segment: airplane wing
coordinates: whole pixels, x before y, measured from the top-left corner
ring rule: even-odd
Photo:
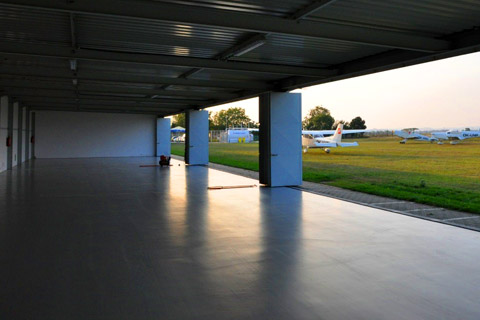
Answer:
[[[358,146],[358,143],[357,142],[354,142],[350,143],[339,143],[337,144],[341,147],[353,147]]]
[[[335,132],[335,130],[302,130],[302,134],[319,135],[317,134],[323,135],[327,134],[328,135],[333,135]]]
[[[334,142],[329,143],[325,142],[315,142],[315,145],[313,146],[309,146],[309,148],[332,148],[337,147],[337,143],[332,143]]]
[[[334,134],[336,130],[302,130],[302,134],[308,134],[313,135],[317,134],[326,135],[332,135]],[[342,134],[344,134],[363,133],[369,131],[366,129],[353,129],[351,130],[344,130],[343,129]]]
[[[369,131],[370,130],[364,129],[357,129],[353,130],[352,128],[352,130],[348,129],[349,130],[343,130],[342,133],[345,134],[362,133]]]

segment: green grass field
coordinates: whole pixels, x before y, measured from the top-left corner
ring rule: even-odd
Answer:
[[[380,138],[358,139],[360,146],[355,148],[333,148],[330,154],[326,154],[320,149],[311,149],[308,153],[303,155],[303,180],[317,182],[362,192],[476,213],[480,213],[480,140],[468,140],[455,145],[446,144],[442,145],[410,141],[405,145],[399,144],[399,139],[390,138]],[[258,171],[258,144],[229,144],[211,143],[210,148],[210,161],[216,163]],[[172,144],[172,153],[184,156],[184,144]]]

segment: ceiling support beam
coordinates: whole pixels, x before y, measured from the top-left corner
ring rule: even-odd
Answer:
[[[61,103],[55,102],[57,103],[35,102],[24,102],[22,99],[22,103],[29,106],[32,105],[36,106],[51,107],[77,106],[84,107],[96,108],[109,109],[128,110],[137,111],[141,110],[143,111],[166,112],[174,112],[182,109],[180,108],[161,108],[155,107],[133,106],[107,105],[103,104],[87,103],[83,102],[77,103]]]
[[[82,107],[70,105],[68,106],[58,107],[38,105],[32,105],[28,107],[32,110],[45,111],[60,111],[83,112],[109,113],[135,114],[147,114],[161,116],[166,116],[172,113],[178,113],[178,111],[165,112],[155,111],[132,110],[124,109],[95,108],[87,107]]]
[[[320,77],[331,76],[335,74],[335,70],[330,70],[322,68],[313,68],[284,65],[244,62],[237,61],[233,62],[210,59],[186,57],[133,53],[114,52],[88,49],[80,49],[74,52],[68,47],[48,45],[28,44],[0,43],[0,54],[16,56],[29,56],[51,58],[72,59],[96,61],[107,62],[107,63],[116,62],[150,65],[160,65],[225,70],[264,73],[286,75],[295,75],[315,77]]]
[[[383,30],[361,26],[352,26],[337,24],[330,22],[323,22],[304,20],[300,22],[273,16],[239,12],[189,5],[185,5],[154,1],[137,1],[133,6],[131,1],[102,0],[62,1],[40,0],[1,0],[0,2],[22,7],[40,8],[50,10],[100,15],[137,18],[158,21],[162,21],[234,29],[248,32],[282,34],[336,40],[353,43],[390,48],[396,48],[415,51],[432,52],[444,51],[450,49],[450,42],[429,37],[394,31]]]
[[[152,108],[173,110],[180,109],[187,107],[187,105],[181,105],[163,104],[160,102],[152,102],[148,103],[144,102],[120,101],[93,100],[91,99],[70,99],[64,98],[60,99],[56,98],[46,98],[26,97],[22,97],[21,102],[27,104],[39,104],[39,103],[56,105],[54,104],[73,104],[77,103],[81,104],[100,105],[107,105],[105,106],[113,105],[121,107],[127,107]]]
[[[238,96],[238,94],[223,92],[207,92],[191,90],[190,91],[172,90],[149,89],[130,87],[124,87],[82,83],[77,86],[79,93],[89,92],[127,94],[150,95],[155,95],[159,97],[165,96],[170,97],[187,97],[213,99],[230,99]],[[10,88],[25,88],[51,90],[74,90],[70,83],[48,83],[36,81],[22,80],[14,80],[10,79],[8,80],[0,80],[0,86],[8,90]]]
[[[217,80],[206,80],[178,78],[160,77],[149,75],[145,75],[122,73],[98,71],[89,71],[81,70],[74,76],[70,72],[54,68],[37,67],[13,65],[2,65],[0,61],[0,78],[9,77],[24,77],[29,79],[48,80],[60,80],[71,81],[74,77],[80,81],[94,81],[110,83],[125,84],[162,85],[173,85],[211,88],[238,89],[272,90],[274,86],[265,82],[255,81]]]
[[[129,94],[120,94],[98,93],[80,93],[77,98],[88,98],[102,100],[112,100],[116,101],[120,100],[137,101],[157,101],[163,104],[175,104],[198,105],[203,105],[213,102],[209,99],[193,99],[173,97],[164,97],[154,100],[141,96]],[[13,97],[17,99],[24,97],[40,97],[67,98],[76,99],[75,91],[72,89],[68,90],[34,89],[30,89],[22,87],[14,87],[7,90],[4,88],[0,88],[0,94],[5,95],[5,94]]]
[[[205,105],[213,101],[207,100],[193,100],[189,99],[167,98],[154,99],[128,96],[103,95],[95,94],[79,94],[77,98],[73,90],[67,91],[48,90],[36,89],[14,88],[10,88],[8,91],[4,90],[0,90],[0,94],[6,94],[17,100],[26,99],[40,99],[43,101],[54,101],[57,99],[66,99],[73,100],[77,99],[81,100],[84,99],[98,101],[107,101],[111,103],[117,103],[122,101],[137,102],[158,103],[164,105],[171,105],[175,107],[184,106],[192,106]]]

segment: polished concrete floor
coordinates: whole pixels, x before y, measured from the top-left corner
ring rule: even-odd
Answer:
[[[171,168],[140,168],[139,164],[155,163],[155,158],[127,158],[123,159],[93,159],[37,160],[18,169],[0,174],[0,319],[480,319],[480,233],[370,208],[288,188],[254,188],[219,190],[207,190],[207,186],[251,184],[257,181],[202,167],[186,167],[177,160]]]

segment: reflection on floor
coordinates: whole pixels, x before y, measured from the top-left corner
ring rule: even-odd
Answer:
[[[252,188],[207,190],[207,186],[257,184],[257,181],[202,167],[185,167],[183,163],[175,160],[170,168],[140,168],[139,164],[154,164],[156,158],[127,158],[123,159],[91,159],[37,160],[20,168],[0,174],[0,319],[369,319],[437,319],[441,318],[480,319],[480,233],[369,208],[287,188]]]

